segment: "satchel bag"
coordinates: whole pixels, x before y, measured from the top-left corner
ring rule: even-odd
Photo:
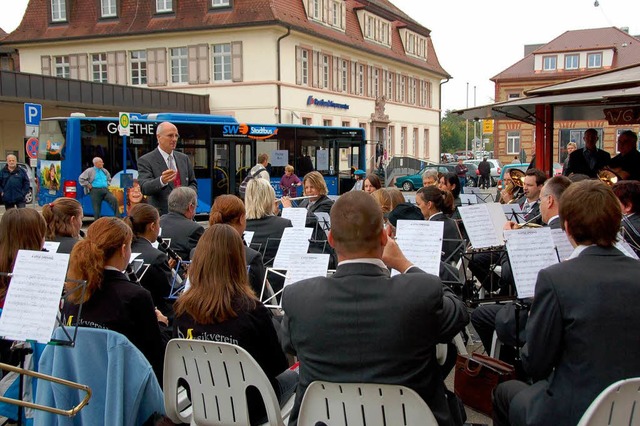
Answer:
[[[513,366],[497,359],[485,355],[472,353],[474,354],[464,355],[458,354],[456,362],[454,381],[454,392],[465,404],[475,410],[490,416],[492,415],[492,392],[499,383],[510,380],[515,379],[515,370]]]

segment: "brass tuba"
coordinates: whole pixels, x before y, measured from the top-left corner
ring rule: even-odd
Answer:
[[[504,189],[501,191],[501,195],[500,202],[503,204],[510,204],[515,202],[518,198],[519,194],[522,190],[524,183],[525,172],[522,171],[516,168],[510,168],[509,171],[510,181],[506,184]],[[509,201],[504,201],[505,197],[506,196],[510,197]]]

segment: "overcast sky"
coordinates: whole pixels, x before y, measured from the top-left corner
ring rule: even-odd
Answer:
[[[458,109],[467,107],[467,82],[469,87],[468,106],[474,106],[474,87],[476,87],[476,105],[493,103],[494,85],[489,79],[521,59],[525,44],[547,43],[568,30],[608,27],[628,27],[632,35],[640,35],[640,0],[598,0],[598,7],[590,0],[539,0],[535,1],[497,0],[478,1],[472,0],[390,0],[398,7],[415,20],[429,29],[441,64],[453,79],[443,85],[443,109]],[[29,0],[3,0],[12,6],[4,6],[0,16],[0,27],[9,33],[18,26]]]

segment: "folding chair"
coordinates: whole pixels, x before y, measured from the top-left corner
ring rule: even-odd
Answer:
[[[315,381],[309,385],[302,400],[298,420],[298,426],[314,426],[318,424],[325,424],[333,426],[398,425],[417,425],[426,426],[437,425],[436,419],[424,400],[413,390],[403,386],[397,385],[362,383],[332,383],[320,381]]]
[[[618,381],[612,384],[602,391],[590,405],[583,415],[577,426],[626,425],[632,426],[640,424],[640,378],[631,378]]]
[[[200,425],[246,425],[250,423],[246,392],[248,387],[254,387],[259,391],[265,406],[269,425],[284,426],[283,417],[287,417],[293,405],[294,396],[289,399],[281,411],[275,392],[264,371],[248,352],[239,346],[211,341],[180,339],[172,339],[167,345],[164,367],[164,398],[166,414],[173,422]],[[187,382],[190,393],[191,406],[185,409],[181,381]]]

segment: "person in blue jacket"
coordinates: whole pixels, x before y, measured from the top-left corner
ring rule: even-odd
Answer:
[[[10,153],[6,158],[6,166],[0,170],[0,196],[5,205],[6,209],[15,208],[22,208],[26,207],[26,197],[30,188],[29,178],[25,170],[18,166],[16,156]]]

